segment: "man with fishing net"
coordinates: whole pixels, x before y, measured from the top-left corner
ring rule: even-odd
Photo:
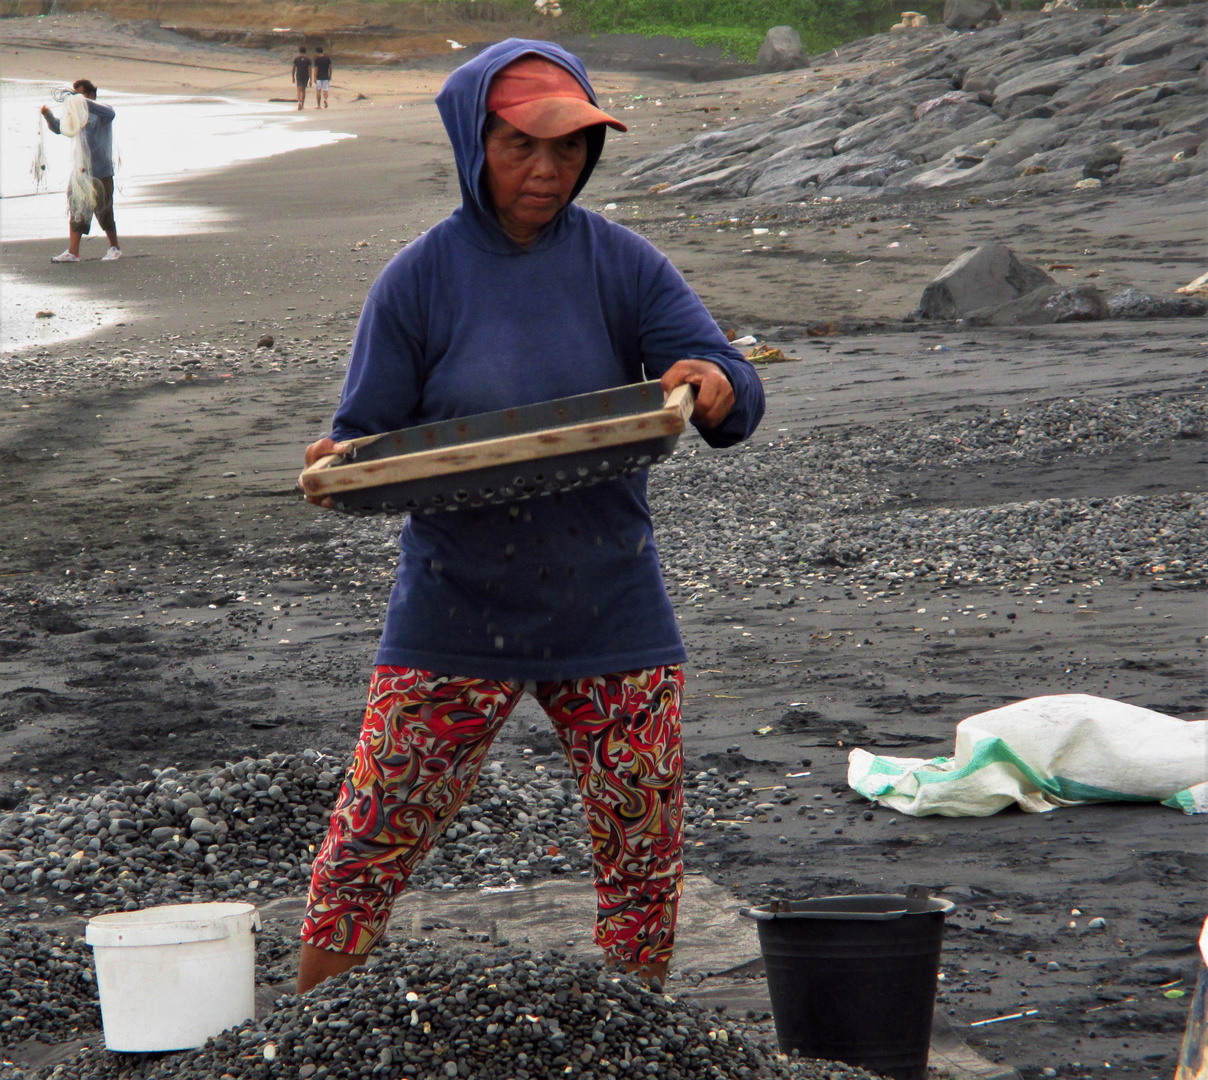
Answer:
[[[41,114],[50,130],[73,139],[73,161],[68,187],[69,219],[69,244],[67,250],[52,258],[52,263],[79,263],[81,239],[89,233],[94,215],[107,236],[110,246],[101,261],[114,261],[122,257],[113,211],[114,175],[112,125],[115,115],[114,108],[96,102],[97,88],[89,79],[78,79],[73,85],[73,93],[65,99],[61,117],[56,117],[48,107],[42,106]]]

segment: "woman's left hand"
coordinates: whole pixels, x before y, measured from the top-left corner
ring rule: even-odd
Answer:
[[[696,387],[695,405],[692,420],[702,427],[715,428],[727,417],[735,402],[733,387],[720,366],[708,361],[697,359],[677,360],[660,379],[664,394],[685,383]]]

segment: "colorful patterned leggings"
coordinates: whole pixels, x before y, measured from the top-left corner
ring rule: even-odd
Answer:
[[[412,668],[378,667],[372,678],[363,729],[324,842],[315,860],[302,940],[320,948],[345,953],[366,954],[384,932],[394,899],[473,789],[491,743],[526,689],[520,682],[446,677]],[[578,783],[589,827],[598,903],[595,939],[610,959],[644,963],[670,960],[678,900],[682,890],[682,752],[680,716],[684,676],[677,665],[560,682],[537,682],[534,696],[552,720]]]

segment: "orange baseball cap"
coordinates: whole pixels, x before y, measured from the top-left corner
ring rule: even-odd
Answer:
[[[626,126],[591,103],[588,93],[571,73],[556,63],[539,56],[529,55],[513,61],[494,76],[489,89],[486,104],[488,112],[494,112],[525,134],[538,138],[554,138],[597,124],[605,124],[619,131],[628,131]]]

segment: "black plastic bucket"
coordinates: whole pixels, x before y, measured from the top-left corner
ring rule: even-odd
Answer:
[[[756,921],[778,1041],[782,1052],[796,1050],[803,1056],[841,1061],[896,1080],[925,1080],[945,914],[955,908],[951,901],[929,897],[925,889],[911,887],[909,893],[827,897],[797,901],[778,901],[742,912]]]

